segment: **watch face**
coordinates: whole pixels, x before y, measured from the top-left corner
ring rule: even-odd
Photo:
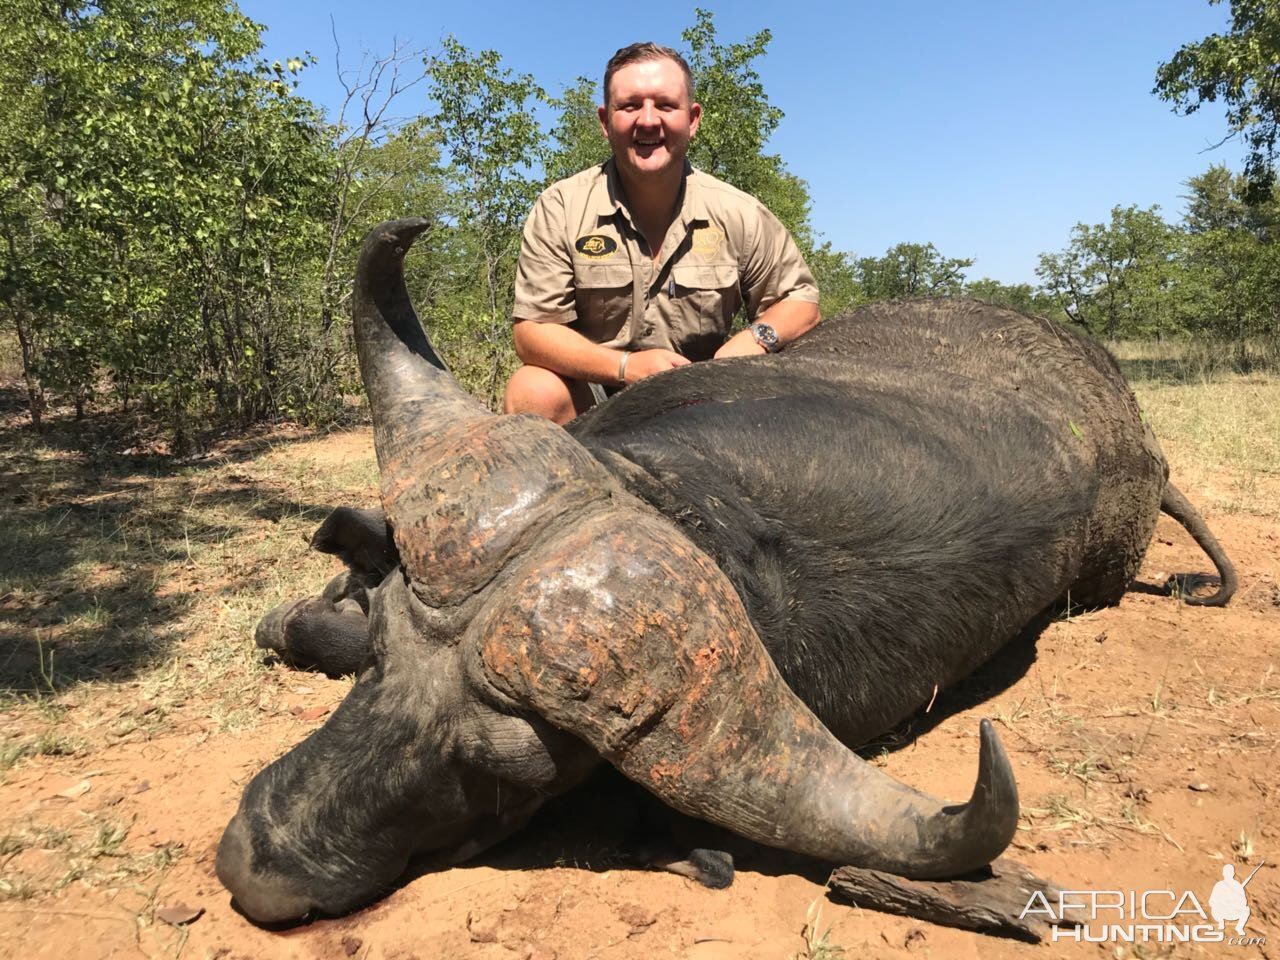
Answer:
[[[756,323],[751,326],[752,333],[758,343],[765,348],[767,352],[772,352],[776,350],[779,344],[779,340],[776,332],[770,325],[762,323]]]

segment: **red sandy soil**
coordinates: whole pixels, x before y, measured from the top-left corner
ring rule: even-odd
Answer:
[[[1174,521],[1162,518],[1137,585],[1117,607],[1056,621],[1034,643],[1034,662],[1010,685],[881,758],[892,775],[943,797],[967,798],[976,769],[978,720],[993,717],[1019,778],[1025,820],[1009,855],[1067,888],[1192,890],[1204,905],[1224,863],[1235,863],[1240,878],[1266,859],[1248,888],[1253,909],[1248,932],[1269,942],[1246,947],[1030,945],[883,914],[826,900],[822,872],[800,872],[764,853],[740,859],[736,881],[728,891],[705,890],[687,879],[626,864],[609,832],[592,825],[583,837],[560,821],[536,821],[523,836],[471,865],[420,874],[365,911],[280,932],[258,929],[236,913],[214,874],[215,845],[249,777],[299,741],[343,695],[347,685],[306,674],[283,675],[284,696],[250,731],[220,735],[194,711],[176,712],[156,735],[81,757],[40,756],[19,763],[0,789],[0,824],[74,821],[95,812],[132,823],[123,851],[133,856],[177,844],[183,853],[169,868],[106,883],[76,882],[29,899],[0,898],[0,934],[4,955],[25,958],[183,957],[196,958],[478,958],[788,958],[808,955],[802,929],[815,903],[822,909],[816,926],[849,957],[1003,958],[1025,956],[1280,956],[1280,777],[1277,773],[1280,694],[1280,534],[1273,519],[1210,513],[1208,520],[1241,572],[1241,591],[1229,609],[1190,608],[1156,590],[1170,573],[1210,570],[1207,560]],[[147,709],[126,684],[74,709],[123,712]],[[51,853],[31,848],[4,859],[6,870],[38,878]],[[165,923],[155,912],[179,904],[204,911],[185,927]],[[366,433],[326,441],[335,457],[368,443]],[[945,695],[933,709],[947,713]]]

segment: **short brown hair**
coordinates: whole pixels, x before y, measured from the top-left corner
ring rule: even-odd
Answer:
[[[607,63],[603,81],[603,104],[608,107],[611,81],[618,69],[637,63],[655,61],[665,59],[673,61],[680,67],[685,79],[689,102],[693,102],[693,82],[690,67],[681,54],[674,49],[651,42],[644,42],[628,45],[618,50]]]

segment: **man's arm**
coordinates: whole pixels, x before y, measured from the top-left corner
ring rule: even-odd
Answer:
[[[669,350],[653,349],[630,353],[596,344],[568,326],[558,323],[529,320],[515,320],[513,328],[514,348],[522,363],[547,369],[567,378],[605,384],[620,383],[619,371],[625,374],[625,382],[630,383],[665,370],[688,364],[688,359]],[[626,354],[625,370],[622,362]]]
[[[775,330],[781,344],[789,343],[817,325],[820,319],[818,303],[796,299],[784,299],[775,303],[756,318],[756,322],[768,324]],[[765,348],[757,342],[749,329],[744,329],[725,342],[714,354],[716,358],[765,354]]]
[[[817,285],[791,234],[764,205],[757,203],[753,235],[748,247],[747,259],[740,269],[747,315],[752,321],[769,325],[777,333],[779,344],[786,345],[820,322]],[[767,352],[747,329],[733,336],[714,354],[716,358],[761,354]]]

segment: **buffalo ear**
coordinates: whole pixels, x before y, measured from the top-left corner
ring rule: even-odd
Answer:
[[[310,546],[317,551],[338,556],[366,586],[376,585],[392,570],[398,566],[399,559],[387,522],[381,509],[358,509],[342,506],[333,510],[312,536]]]

